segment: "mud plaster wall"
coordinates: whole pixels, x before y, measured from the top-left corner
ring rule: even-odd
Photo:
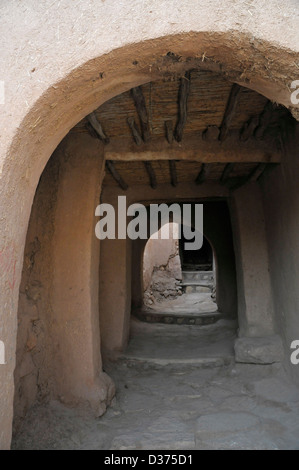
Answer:
[[[298,157],[299,139],[299,124],[287,134],[285,141],[285,154],[282,164],[263,180],[262,184],[267,235],[274,308],[276,324],[276,329],[283,339],[285,354],[284,364],[291,372],[291,373],[299,385],[299,365],[292,365],[290,361],[291,351],[290,346],[292,341],[299,338],[299,291],[298,287],[299,277],[299,189],[298,183],[299,179],[299,161]]]
[[[231,222],[228,207],[225,201],[207,202],[204,205],[204,234],[212,246],[216,263],[216,299],[219,311],[228,315],[233,316],[237,316],[237,295],[236,276],[235,257],[233,243]]]
[[[106,377],[103,376],[102,391],[97,394],[91,390],[93,382],[101,377],[98,312],[98,287],[99,241],[95,238],[94,228],[95,224],[94,211],[99,199],[103,170],[102,144],[89,136],[67,136],[54,153],[43,173],[35,196],[27,236],[20,296],[18,316],[17,359],[15,373],[15,391],[14,408],[16,429],[30,406],[37,400],[46,400],[50,397],[58,398],[66,402],[77,402],[82,399],[87,388],[86,396],[90,396],[89,404],[100,414],[104,411]]]
[[[106,356],[112,351],[122,351],[127,344],[129,337],[129,322],[131,310],[131,250],[132,242],[128,239],[105,239],[101,241],[100,267],[99,286],[99,316],[101,340],[101,347],[102,355]]]
[[[258,182],[250,182],[232,192],[230,204],[234,237],[234,242],[236,258],[238,297],[239,335],[251,337],[259,337],[272,335],[274,330],[273,319],[273,305],[271,285],[269,271],[269,256],[266,236],[265,219],[261,190]]]
[[[153,271],[155,267],[158,268],[161,266],[165,267],[168,266],[170,273],[174,279],[181,279],[180,266],[179,259],[177,259],[178,247],[178,240],[173,237],[173,230],[170,227],[169,233],[169,240],[149,238],[144,251],[143,268],[143,285],[144,291],[148,289],[150,285]],[[169,265],[169,260],[174,258],[175,257],[177,262],[172,261]],[[169,225],[173,228],[173,223]],[[177,227],[176,232],[177,234]]]
[[[14,428],[17,429],[22,419],[32,404],[37,400],[46,400],[52,393],[52,362],[50,328],[52,313],[51,291],[53,275],[52,248],[60,162],[55,154],[50,160],[41,177],[35,196],[27,235],[18,310],[18,328],[15,379],[14,414]]]

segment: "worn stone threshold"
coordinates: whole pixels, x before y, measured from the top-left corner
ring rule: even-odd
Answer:
[[[151,323],[177,324],[198,325],[206,325],[215,323],[223,317],[222,313],[218,311],[212,312],[175,312],[169,313],[163,312],[151,311],[148,309],[137,309],[133,311],[133,315],[141,321]]]

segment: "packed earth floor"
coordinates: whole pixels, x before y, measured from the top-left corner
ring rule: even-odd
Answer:
[[[96,418],[85,408],[68,408],[56,400],[45,404],[36,404],[29,412],[13,441],[13,449],[103,449],[107,450],[138,449],[299,449],[299,397],[297,389],[286,376],[280,365],[235,364],[233,357],[233,344],[236,326],[233,321],[221,320],[211,326],[148,324],[132,320],[131,341],[125,354],[116,361],[105,363],[105,370],[114,380],[117,386],[116,396],[104,416]]]

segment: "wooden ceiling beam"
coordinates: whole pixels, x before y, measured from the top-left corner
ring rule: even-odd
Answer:
[[[245,123],[241,131],[240,136],[240,140],[245,142],[246,141],[251,137],[253,136],[257,127],[259,123],[259,116],[253,116]]]
[[[257,140],[251,137],[245,142],[240,141],[239,136],[239,131],[235,132],[231,132],[229,137],[224,142],[216,141],[206,141],[202,139],[201,135],[196,134],[190,135],[184,141],[179,143],[174,140],[172,144],[168,143],[164,136],[152,138],[150,142],[142,144],[138,146],[133,142],[125,138],[111,140],[109,144],[104,147],[105,155],[107,160],[120,161],[140,160],[144,161],[155,160],[190,160],[208,163],[280,163],[282,155],[282,150],[275,145],[273,139],[267,140],[268,139]]]
[[[233,163],[227,163],[224,169],[220,179],[220,183],[222,184],[226,184],[234,168],[235,164]]]
[[[265,163],[259,163],[250,173],[247,181],[250,182],[257,181],[261,176],[266,168],[267,164]]]
[[[268,127],[271,121],[273,113],[274,106],[272,102],[269,100],[266,104],[263,111],[259,117],[259,124],[257,128],[256,129],[254,134],[257,139],[262,139],[266,130]]]
[[[165,123],[166,138],[169,144],[172,144],[174,138],[173,131],[173,124],[172,120],[166,120]]]
[[[169,163],[170,173],[171,181],[171,185],[175,187],[178,185],[178,182],[176,168],[175,162],[174,160],[170,160]]]
[[[89,123],[92,128],[95,132],[99,139],[100,139],[106,144],[110,143],[109,142],[109,138],[106,135],[94,111],[88,115],[87,116],[88,123]]]
[[[227,138],[229,130],[231,126],[232,121],[236,113],[236,111],[238,100],[239,95],[242,87],[235,83],[232,86],[228,100],[225,110],[220,130],[219,140],[222,142]]]
[[[152,162],[146,161],[145,160],[144,164],[150,180],[150,186],[154,189],[158,188],[157,187],[157,184],[156,175],[151,163]]]
[[[202,138],[206,141],[214,141],[218,140],[220,131],[218,127],[214,125],[210,125],[203,131]]]
[[[248,183],[256,181],[260,178],[266,169],[268,165],[265,163],[260,163],[246,176],[242,176],[236,179],[232,185],[230,187],[231,190],[235,190],[243,186]]]
[[[118,184],[121,188],[121,189],[126,190],[128,189],[128,186],[123,179],[115,167],[114,162],[112,161],[106,160],[106,166],[113,177]]]
[[[148,114],[144,97],[141,86],[137,86],[139,87],[132,88],[131,91],[131,95],[133,99],[139,118],[140,122],[142,137],[145,143],[149,141],[151,136],[150,132]]]
[[[208,164],[204,163],[202,163],[201,169],[197,176],[195,180],[195,183],[199,185],[200,184],[204,183],[205,179],[206,180],[209,173],[210,168],[209,168]]]
[[[187,106],[188,98],[190,90],[190,80],[191,76],[190,72],[186,72],[184,77],[180,78],[179,97],[179,101],[178,120],[175,131],[175,138],[178,143],[182,140],[183,132],[187,119]]]
[[[142,144],[143,140],[136,125],[134,117],[129,117],[127,120],[128,124],[130,128],[135,142],[138,146]]]

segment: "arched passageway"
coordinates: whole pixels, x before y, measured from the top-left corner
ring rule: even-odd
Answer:
[[[196,201],[204,201],[204,233],[213,245],[216,260],[217,304],[220,313],[233,318],[237,312],[237,279],[238,283],[238,318],[242,337],[272,337],[276,348],[270,360],[279,360],[279,340],[274,333],[267,255],[265,240],[265,227],[261,224],[263,213],[257,180],[268,165],[280,164],[279,149],[264,128],[264,116],[270,105],[264,98],[227,82],[219,74],[187,72],[174,83],[163,85],[171,91],[177,90],[178,104],[187,99],[189,103],[201,87],[205,87],[211,77],[222,90],[223,109],[224,116],[220,122],[213,107],[200,136],[194,137],[202,149],[197,156],[189,142],[182,148],[183,132],[192,136],[197,125],[194,112],[189,104],[190,121],[178,137],[182,116],[179,112],[175,130],[165,124],[166,134],[150,108],[151,124],[142,121],[140,107],[152,102],[154,89],[161,100],[161,88],[151,83],[115,98],[77,125],[57,148],[40,181],[28,233],[20,304],[17,366],[15,371],[16,383],[16,423],[37,399],[58,398],[69,405],[87,401],[99,417],[104,413],[114,394],[114,383],[101,369],[101,357],[115,357],[126,348],[129,339],[131,310],[142,301],[142,260],[146,239],[133,241],[120,234],[119,227],[127,206],[133,203],[175,203],[196,205]],[[252,190],[247,213],[256,220],[259,230],[256,235],[262,261],[258,270],[264,281],[263,293],[258,284],[253,284],[248,274],[248,286],[241,256],[247,257],[248,244],[244,242],[243,211],[242,192],[248,202],[247,184]],[[94,231],[94,211],[98,201],[112,205],[117,218],[118,238],[97,240]],[[261,113],[255,132],[262,128],[262,139],[257,140],[255,135],[243,137],[250,125],[241,127],[238,114],[230,117],[230,129],[225,120],[233,101],[237,100],[236,89],[240,106],[247,106],[247,124],[252,120],[251,110],[253,97]],[[274,129],[279,128],[286,111],[272,108]],[[236,354],[240,361],[252,360],[246,356],[241,336]],[[257,317],[250,295],[252,288],[260,301]],[[109,124],[122,105],[123,110],[108,137]],[[182,157],[181,163],[169,159],[169,145],[176,152],[175,157]],[[237,139],[244,152],[230,155]],[[170,99],[164,106],[165,121],[173,105]],[[158,184],[166,178],[175,192],[172,197],[167,186]],[[153,132],[154,143],[147,142],[146,132]],[[112,137],[126,134],[127,144]],[[141,130],[131,113],[139,115]],[[142,160],[146,151],[149,159],[145,166]],[[258,361],[264,362],[263,353],[258,352]],[[265,158],[264,145],[272,154]],[[149,184],[150,194],[144,193],[144,186]],[[121,198],[120,194],[126,196],[125,207]],[[211,322],[218,320],[211,312]],[[207,148],[210,156],[202,157]],[[214,126],[209,119],[217,119]],[[229,137],[222,137],[224,130]]]
[[[216,301],[220,312],[226,315],[234,317],[237,313],[237,288],[236,283],[235,260],[232,235],[229,212],[225,200],[215,201],[197,201],[203,205],[203,223],[204,233],[213,247],[215,260],[215,269],[214,280],[217,287]],[[142,275],[143,267],[142,262],[146,240],[136,240],[132,246],[132,304],[133,310],[138,310],[142,305],[142,300],[145,287],[142,281]],[[153,243],[153,249],[155,249],[154,240]],[[181,237],[180,243],[184,240]],[[187,200],[185,204],[190,204]],[[170,208],[171,203],[167,204]]]
[[[241,336],[236,343],[236,358],[242,362],[253,361],[246,353],[251,336],[259,340],[255,361],[264,362],[263,342],[272,341],[274,346],[270,361],[280,360],[280,339],[275,335],[271,302],[270,284],[262,203],[258,181],[267,165],[279,165],[281,156],[279,149],[264,128],[264,116],[270,105],[263,97],[254,96],[262,111],[255,132],[262,128],[262,138],[258,141],[255,136],[243,137],[253,118],[250,114],[252,96],[244,89],[230,85],[218,75],[213,75],[228,93],[223,92],[224,116],[220,125],[208,124],[195,139],[210,156],[196,155],[189,143],[185,149],[173,142],[183,140],[177,134],[182,118],[180,112],[175,131],[165,124],[167,141],[165,149],[157,127],[152,150],[147,140],[143,145],[138,139],[145,139],[145,132],[150,132],[141,119],[140,101],[145,106],[145,94],[148,89],[150,103],[153,85],[135,88],[129,94],[121,95],[100,109],[101,123],[97,113],[91,114],[74,128],[55,151],[39,183],[28,234],[19,308],[19,324],[15,403],[16,425],[35,401],[55,398],[72,405],[87,402],[99,417],[104,413],[115,393],[114,384],[102,370],[101,357],[114,358],[127,347],[130,333],[131,305],[138,306],[142,299],[142,260],[146,239],[133,241],[124,235],[119,236],[121,223],[128,205],[141,201],[150,207],[154,203],[175,203],[196,205],[196,201],[203,201],[204,209],[203,231],[213,246],[215,254],[218,311],[227,317],[234,318],[237,311]],[[119,237],[98,241],[94,232],[94,211],[98,201],[110,204],[118,221],[115,227]],[[249,215],[260,229],[255,234],[260,253],[258,272],[263,279],[263,292],[244,269],[242,257],[246,257],[248,272],[256,254],[250,259],[248,243],[243,243]],[[127,143],[128,148],[113,138],[110,143],[106,133],[111,114],[121,103],[124,108],[125,124],[129,139],[133,139],[133,144]],[[237,113],[231,128],[227,128],[226,117],[233,100],[237,100],[235,90],[248,108],[248,125],[235,131],[234,126],[240,126]],[[196,88],[205,83],[205,77],[211,78],[210,72],[198,72],[186,72],[177,82],[179,104],[186,99],[186,80]],[[286,113],[282,108],[272,109],[275,120],[268,125],[278,129]],[[244,156],[236,151],[229,162],[226,156],[234,147],[236,138],[243,143]],[[158,183],[159,167],[162,180],[167,177],[175,193],[172,197],[168,187]],[[140,119],[141,132],[130,112],[129,97]],[[169,159],[168,146],[174,147],[177,157],[183,155],[181,162]],[[258,317],[250,294],[253,288],[256,297],[260,296]],[[112,132],[118,133],[125,127],[122,115]],[[207,323],[208,315],[198,314],[198,324]],[[244,221],[242,196],[248,205]],[[183,132],[194,133],[191,114],[191,124]],[[145,165],[142,161],[144,151],[150,156]],[[217,322],[217,317],[212,311],[209,322]],[[264,145],[274,154],[264,156]],[[150,194],[143,193],[145,184],[150,185]],[[125,207],[122,199],[119,194],[126,196]],[[237,280],[239,308],[237,309]],[[217,116],[213,108],[210,114]],[[250,184],[250,200],[247,189]],[[222,137],[224,130],[228,137]]]

